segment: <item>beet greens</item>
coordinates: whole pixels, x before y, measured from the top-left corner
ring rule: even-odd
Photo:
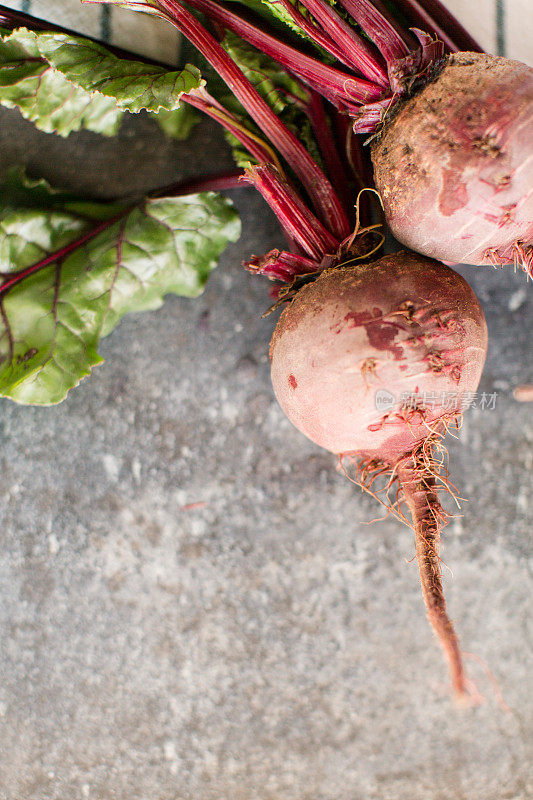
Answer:
[[[383,200],[386,219],[395,237],[425,255],[452,262],[499,265],[512,264],[533,274],[533,204],[530,191],[533,175],[530,156],[533,137],[533,70],[517,62],[480,55],[478,45],[435,0],[425,6],[412,0],[399,3],[398,9],[427,30],[415,27],[406,30],[379,0],[340,0],[333,5],[325,0],[284,1],[264,4],[322,52],[310,55],[302,42],[289,43],[247,12],[245,1],[236,12],[217,0],[130,0],[127,7],[156,14],[172,23],[199,49],[296,173],[314,203],[316,213],[334,235],[347,236],[336,193],[326,182],[317,187],[316,178],[284,128],[272,120],[249,92],[233,61],[191,11],[199,12],[219,30],[232,32],[271,58],[330,103],[336,114],[348,115],[355,133],[373,134],[372,154],[377,188]],[[391,158],[390,138],[395,144],[396,156]],[[501,159],[497,164],[486,164],[491,156]],[[470,48],[466,54],[457,53],[464,46]],[[91,0],[95,2],[114,2],[118,0]]]

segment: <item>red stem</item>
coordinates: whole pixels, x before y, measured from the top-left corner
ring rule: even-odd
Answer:
[[[415,26],[434,34],[442,41],[451,52],[464,51],[484,52],[481,47],[449,11],[437,0],[395,0],[395,4],[402,13],[406,16],[409,22]]]
[[[310,19],[304,16],[291,0],[278,0],[279,3],[291,18],[296,25],[314,42],[328,52],[340,62],[352,69],[353,67],[353,60],[345,55],[337,43]]]
[[[320,269],[320,263],[299,255],[285,251],[280,251],[275,249],[262,256],[252,256],[250,260],[243,262],[243,266],[249,271],[257,275],[266,275],[271,279],[289,283],[297,276],[314,273]]]
[[[0,286],[0,297],[4,296],[13,286],[18,284],[27,277],[52,264],[61,260],[78,248],[82,246],[116,223],[121,220],[136,207],[133,205],[128,207],[118,214],[111,218],[99,224],[77,239],[69,244],[34,264],[28,267],[11,274],[6,279]]]
[[[284,43],[254,25],[234,12],[228,10],[212,0],[186,0],[187,5],[201,12],[227,29],[235,33],[305,81],[311,86],[327,96],[333,103],[369,102],[380,97],[383,91],[373,83],[350,74],[342,72],[315,59]]]
[[[11,273],[3,273],[7,277],[0,285],[0,298],[4,296],[9,290],[33,274],[67,257],[70,253],[83,246],[103,232],[126,217],[139,203],[127,206],[120,213],[100,223],[72,242],[33,264],[21,270]],[[202,176],[177,182],[161,189],[155,190],[148,195],[152,198],[165,197],[175,197],[209,191],[218,191],[242,186],[243,170],[233,170],[228,172]]]
[[[386,69],[383,65],[382,60],[377,51],[356,34],[354,30],[339,16],[333,8],[322,0],[300,0],[302,5],[306,7],[317,21],[342,50],[346,57],[350,59],[353,67],[358,70],[366,77],[382,87],[388,87],[389,83]]]
[[[181,98],[199,110],[210,116],[236,137],[254,158],[263,165],[272,163],[272,158],[275,154],[262,146],[258,141],[248,136],[243,128],[239,126],[237,121],[215,100],[209,96],[204,88],[185,95]],[[278,218],[286,236],[289,247],[296,251],[315,252],[316,244],[316,230],[311,226],[311,237],[309,237],[309,228],[299,225],[301,210],[305,207],[302,200],[298,196],[298,219],[293,219],[286,203],[280,203],[275,195],[262,190],[263,195]],[[321,223],[307,210],[307,217],[312,219],[315,227],[322,228]],[[296,191],[291,186],[290,193],[293,199],[297,197]],[[293,230],[296,223],[297,235]],[[241,177],[247,173],[241,172]],[[283,182],[285,188],[289,185]]]
[[[345,212],[330,182],[305,148],[296,137],[280,120],[213,36],[207,32],[190,11],[184,8],[175,0],[158,0],[158,5],[166,11],[169,19],[197,48],[225,81],[233,93],[259,127],[284,157],[301,181],[313,202],[318,215],[332,233],[342,239],[349,235],[349,223]]]
[[[246,171],[247,178],[263,196],[269,205],[274,211],[283,228],[288,234],[309,257],[316,261],[320,262],[325,254],[336,252],[340,243],[329,232],[309,210],[295,191],[279,174],[272,165],[266,164],[253,167]]]
[[[259,162],[271,162],[273,154],[267,147],[247,133],[246,130],[233,115],[221,106],[202,89],[182,96],[181,100],[194,107],[214,119],[240,142],[255,160]]]
[[[387,18],[381,14],[369,0],[340,0],[340,3],[376,45],[389,66],[394,64],[396,60],[409,55],[409,48],[404,40]]]
[[[242,179],[245,173],[243,169],[234,169],[219,173],[207,174],[203,176],[186,179],[173,183],[148,194],[149,198],[170,197],[177,197],[204,192],[218,192],[243,187]]]
[[[346,168],[341,159],[338,151],[333,132],[329,126],[321,96],[316,92],[311,92],[311,102],[305,109],[309,119],[329,176],[341,200],[346,211],[349,215],[352,226],[355,220],[353,191],[348,180]]]
[[[349,118],[341,114],[337,114],[336,121],[337,131],[343,145],[347,163],[354,177],[358,190],[369,188],[374,188],[373,172],[372,167],[369,163],[369,155],[363,147],[363,137],[353,132],[352,125]],[[366,191],[359,197],[359,216],[362,227],[372,224],[372,219],[370,194]],[[351,203],[354,204],[354,196]]]
[[[395,18],[393,14],[385,4],[384,0],[370,0],[374,6],[380,13],[394,27],[397,32],[407,44],[410,50],[415,49],[418,45],[418,41],[409,30],[405,29],[400,21]]]

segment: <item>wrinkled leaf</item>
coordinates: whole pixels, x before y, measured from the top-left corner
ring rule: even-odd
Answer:
[[[170,71],[158,66],[119,58],[100,45],[87,39],[54,33],[43,33],[38,35],[39,51],[53,68],[64,75],[70,82],[92,94],[96,93],[113,98],[120,109],[136,113],[144,109],[156,112],[160,109],[171,110],[178,107],[180,95],[202,85],[201,77],[198,68],[187,64],[181,71]]]
[[[92,96],[84,90],[76,90],[62,74],[56,72],[42,57],[37,46],[36,35],[23,29],[0,38],[0,104],[12,108],[18,108],[24,117],[30,120],[41,130],[67,136],[70,132],[84,128],[109,136],[117,132],[122,116],[113,99],[102,96]]]
[[[191,298],[200,294],[226,243],[236,240],[239,233],[238,217],[229,201],[213,193],[150,199],[129,208],[115,204],[76,202],[65,193],[48,192],[49,204],[45,205],[46,183],[25,183],[12,174],[10,193],[26,194],[28,201],[14,208],[7,203],[0,211],[0,271],[4,273],[0,291],[0,394],[21,403],[46,405],[59,402],[102,359],[98,352],[99,340],[111,331],[126,313],[160,307],[167,292]],[[94,229],[96,223],[103,227],[100,233],[63,257],[32,272],[33,265]]]
[[[182,71],[168,71],[163,68],[135,61],[118,58],[103,47],[87,39],[58,33],[38,33],[21,28],[0,37],[0,103],[9,107],[16,107],[41,130],[66,136],[72,131],[84,128],[109,136],[116,134],[125,111],[136,113],[144,108],[155,114],[161,110],[172,111],[179,108],[180,95],[203,84],[198,68],[187,64]],[[191,117],[182,116],[187,131]],[[174,121],[174,132],[178,130],[179,116]]]

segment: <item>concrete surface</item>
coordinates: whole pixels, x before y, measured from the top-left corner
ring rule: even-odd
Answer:
[[[240,259],[281,243],[274,221],[250,189],[232,193],[243,215],[243,238],[229,249],[201,300],[168,299],[161,311],[127,318],[102,346],[106,361],[59,407],[35,410],[0,401],[0,628],[0,798],[9,800],[524,800],[530,796],[531,683],[527,668],[530,590],[527,567],[531,521],[526,519],[532,486],[531,409],[512,400],[512,387],[531,378],[528,321],[532,294],[521,274],[462,268],[483,302],[491,335],[490,354],[480,390],[499,392],[495,411],[470,411],[460,441],[449,441],[455,482],[469,501],[445,533],[443,556],[454,572],[445,576],[449,604],[465,649],[483,659],[495,673],[510,712],[501,710],[482,667],[470,660],[470,670],[487,702],[476,710],[458,711],[450,704],[445,666],[424,617],[410,531],[391,519],[366,526],[381,510],[335,471],[334,458],[308,442],[287,423],[271,395],[266,354],[274,319],[259,319],[268,302],[266,284],[241,270]],[[103,197],[165,183],[179,175],[229,166],[226,149],[212,126],[204,124],[190,144],[168,143],[145,118],[131,119],[118,142],[83,134],[63,141],[37,133],[13,111],[0,114],[0,170],[22,159],[36,173]]]

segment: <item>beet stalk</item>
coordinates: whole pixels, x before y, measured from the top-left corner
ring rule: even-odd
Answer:
[[[343,237],[349,234],[349,223],[343,208],[332,186],[322,171],[293,133],[281,122],[221,46],[196,19],[189,11],[173,0],[158,0],[157,5],[168,15],[168,19],[195,45],[225,81],[235,96],[242,104],[251,117],[268,136],[272,143],[290,164],[312,199],[318,214],[333,234]]]
[[[229,58],[184,6],[198,10],[224,29],[232,31],[275,60],[352,119],[355,132],[375,134],[372,149],[376,186],[381,196],[388,224],[398,240],[423,254],[450,262],[494,265],[513,264],[533,275],[533,199],[530,188],[533,183],[533,70],[518,62],[479,53],[479,46],[437,0],[398,0],[396,7],[422,29],[403,30],[379,0],[338,0],[345,13],[342,17],[327,0],[304,0],[298,9],[288,0],[281,3],[304,34],[337,60],[338,65],[323,64],[297,44],[283,42],[248,15],[229,9],[219,0],[153,0],[149,3],[131,2],[130,7],[148,8],[171,21],[202,50],[283,156],[290,162],[315,203],[315,212],[335,236],[346,236],[348,214],[341,212],[342,205],[330,183],[322,183],[293,139],[251,94]],[[356,28],[362,29],[373,45],[361,37]],[[470,52],[457,52],[460,47],[470,47]]]

